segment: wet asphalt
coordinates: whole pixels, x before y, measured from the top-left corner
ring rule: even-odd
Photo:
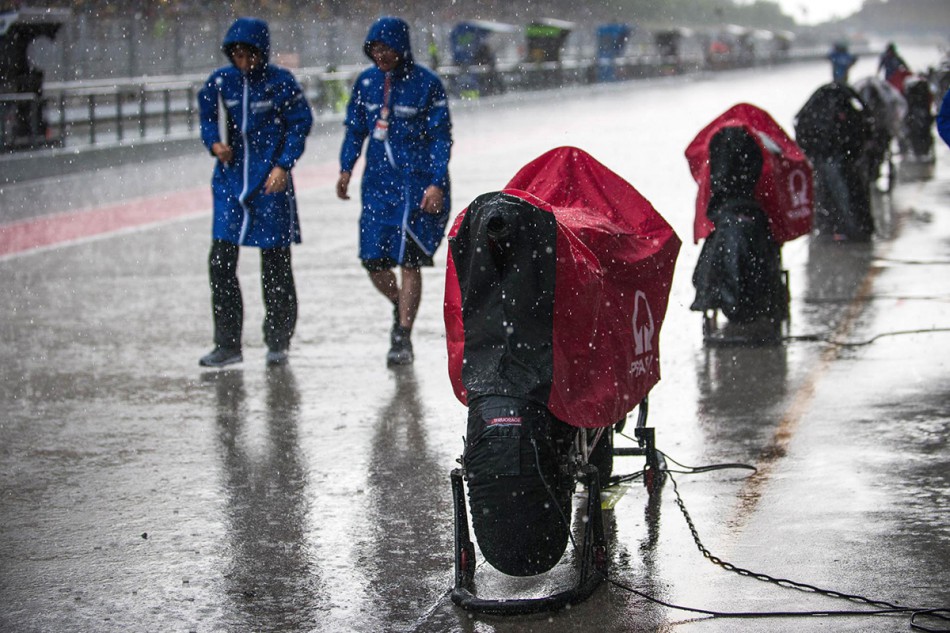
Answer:
[[[201,370],[196,360],[211,347],[211,329],[206,266],[210,219],[205,210],[0,258],[0,603],[0,631],[472,631],[910,631],[909,615],[717,619],[668,605],[726,612],[869,610],[869,606],[794,589],[725,570],[702,556],[677,501],[672,480],[652,502],[641,485],[629,485],[607,518],[611,580],[584,603],[555,614],[509,618],[474,616],[451,605],[453,523],[449,474],[461,452],[466,412],[448,385],[441,308],[445,250],[424,274],[424,302],[414,334],[416,363],[407,369],[385,367],[390,308],[372,290],[355,257],[358,202],[341,203],[333,196],[337,129],[316,133],[297,172],[304,240],[293,252],[301,315],[287,367],[265,367],[257,253],[243,250],[240,271],[245,299],[244,363],[224,370]],[[932,178],[906,163],[895,191],[873,196],[878,233],[871,244],[826,243],[802,237],[782,249],[793,295],[789,339],[778,347],[711,347],[703,344],[699,314],[690,312],[692,271],[699,249],[690,239],[695,190],[682,151],[702,126],[738,100],[760,105],[790,132],[793,115],[829,72],[824,63],[683,79],[672,78],[456,105],[453,171],[455,213],[479,194],[500,189],[521,165],[557,145],[578,145],[634,184],[684,239],[661,341],[662,380],[651,393],[650,423],[665,454],[688,466],[742,462],[756,468],[672,475],[702,544],[716,557],[754,572],[909,607],[950,607],[950,332],[950,149],[939,144]],[[157,216],[171,196],[204,196],[212,165],[200,151],[191,156],[126,165],[74,177],[13,185],[0,191],[0,223],[88,212],[125,203]],[[571,552],[547,576],[513,580],[482,564],[476,573],[481,591],[492,597],[535,596],[571,581]],[[919,67],[937,60],[935,48],[906,52]],[[617,458],[616,471],[642,469],[642,458]],[[855,79],[874,70],[866,58],[853,70]]]

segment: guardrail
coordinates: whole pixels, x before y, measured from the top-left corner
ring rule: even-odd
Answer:
[[[48,83],[43,94],[0,94],[0,148],[4,151],[58,147],[78,147],[197,136],[198,126],[196,96],[206,75],[105,81]],[[657,55],[621,58],[608,65],[592,60],[569,60],[537,63],[519,62],[500,64],[496,68],[443,66],[438,70],[453,98],[471,98],[508,91],[526,91],[610,81],[620,81],[746,66],[781,63],[825,56],[811,52],[761,60],[727,61],[713,64],[699,58],[663,58]],[[293,70],[318,118],[342,117],[352,82],[362,66],[331,71],[315,68],[302,68]]]

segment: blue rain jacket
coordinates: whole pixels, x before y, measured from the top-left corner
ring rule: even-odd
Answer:
[[[289,71],[269,64],[270,39],[266,22],[252,18],[238,18],[229,29],[221,48],[230,59],[230,50],[237,44],[251,45],[261,51],[264,62],[246,76],[232,64],[213,71],[198,96],[202,141],[209,151],[214,143],[221,141],[231,145],[234,155],[230,164],[217,163],[211,180],[214,205],[213,238],[236,244],[263,248],[286,247],[301,241],[293,182],[289,177],[286,191],[272,194],[264,194],[266,179],[274,166],[280,166],[289,172],[301,156],[313,121],[311,110],[297,81]]]
[[[351,172],[362,152],[367,136],[366,165],[361,184],[362,210],[360,221],[360,259],[390,258],[398,264],[403,264],[407,240],[412,239],[429,257],[435,252],[444,236],[450,205],[450,183],[448,169],[451,144],[451,122],[445,90],[436,74],[414,62],[410,45],[408,25],[400,18],[383,17],[371,26],[363,50],[369,56],[369,45],[376,41],[384,43],[400,53],[402,63],[390,74],[389,119],[388,138],[382,141],[372,135],[384,105],[385,73],[374,66],[362,72],[354,84],[345,119],[346,132],[341,151],[341,171]],[[427,214],[419,208],[425,189],[431,185],[439,186],[446,196],[443,210],[438,214]]]
[[[944,96],[938,114],[936,118],[938,133],[947,145],[950,146],[950,90]]]

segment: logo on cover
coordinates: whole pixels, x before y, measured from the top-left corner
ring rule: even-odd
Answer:
[[[796,169],[789,174],[788,179],[788,186],[790,197],[790,206],[789,217],[794,218],[804,217],[810,214],[810,202],[808,194],[808,179],[804,170],[800,169]]]
[[[656,328],[652,312],[645,293],[638,290],[635,295],[634,302],[633,325],[634,350],[636,358],[632,364],[630,370],[636,376],[642,376],[648,373],[648,369],[653,363],[654,357],[652,343]]]
[[[655,326],[652,313],[646,295],[643,291],[638,290],[635,295],[634,303],[633,324],[633,332],[635,348],[635,355],[639,356],[652,351],[652,341],[655,331]]]

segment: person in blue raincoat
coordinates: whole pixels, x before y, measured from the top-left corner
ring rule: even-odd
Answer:
[[[387,362],[391,365],[409,364],[414,361],[410,335],[420,302],[422,287],[421,267],[432,265],[434,255],[444,236],[450,205],[450,185],[448,167],[452,142],[450,113],[443,84],[433,72],[415,63],[411,50],[408,23],[396,17],[382,17],[372,25],[365,40],[364,52],[375,64],[357,76],[347,109],[345,124],[346,131],[340,155],[341,171],[337,186],[337,197],[347,200],[351,174],[366,141],[366,163],[361,185],[362,206],[359,256],[375,288],[393,304],[393,324]],[[398,266],[401,270],[401,280],[394,271]]]
[[[233,22],[223,41],[222,50],[231,63],[211,73],[198,95],[202,143],[216,159],[212,182],[214,212],[209,267],[214,326],[214,349],[198,361],[203,366],[221,366],[242,361],[243,302],[237,275],[239,246],[251,246],[261,248],[261,270],[265,315],[263,327],[269,365],[284,364],[297,320],[297,299],[291,264],[291,245],[301,241],[291,170],[302,155],[313,120],[311,109],[295,77],[287,70],[269,63],[270,37],[266,21],[244,17]]]
[[[848,83],[849,72],[851,68],[857,61],[857,57],[849,51],[847,43],[843,42],[838,42],[833,45],[832,49],[827,56],[831,64],[832,68],[833,81],[837,83]]]

